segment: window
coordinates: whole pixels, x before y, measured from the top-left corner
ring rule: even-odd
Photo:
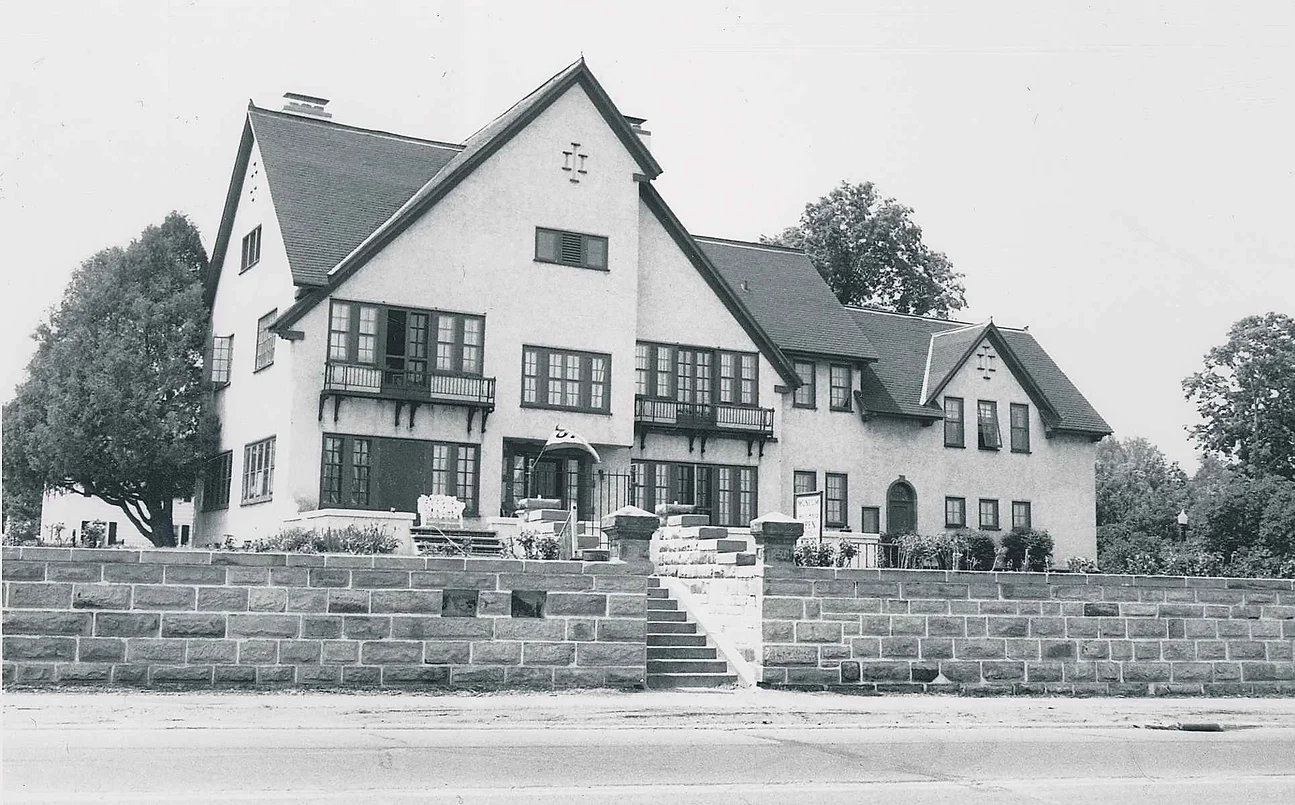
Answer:
[[[274,359],[275,336],[270,327],[277,315],[277,309],[258,319],[254,371],[258,371],[272,364]]]
[[[601,270],[607,270],[607,238],[571,232],[536,228],[535,261],[554,263]]]
[[[945,415],[944,426],[944,442],[946,447],[965,447],[964,411],[964,400],[956,397],[945,397],[944,402]]]
[[[966,502],[965,498],[959,497],[946,497],[945,502],[945,516],[946,528],[966,528]]]
[[[249,504],[272,500],[273,490],[273,479],[275,456],[275,436],[270,438],[246,445],[244,453],[243,474],[242,503]]]
[[[259,262],[261,247],[261,228],[259,225],[245,236],[242,241],[242,253],[240,271],[244,271]]]
[[[1030,501],[1012,501],[1012,530],[1032,530],[1032,510]]]
[[[861,529],[864,534],[880,534],[881,529],[880,524],[880,507],[864,506],[861,510]]]
[[[610,355],[550,349],[545,347],[524,346],[522,368],[522,404],[526,407],[555,408],[593,412],[609,412]]]
[[[793,490],[795,494],[801,494],[817,491],[816,474],[814,471],[795,471],[793,478]]]
[[[425,386],[430,372],[480,376],[482,369],[482,353],[484,341],[484,317],[474,315],[333,301],[330,310],[329,339],[329,360],[382,366],[384,386]]]
[[[847,474],[825,473],[825,522],[827,526],[839,528],[848,528],[848,481]]]
[[[229,383],[231,375],[232,355],[232,347],[233,335],[228,336],[213,336],[210,357],[210,368],[209,379],[212,384],[221,385]]]
[[[1010,408],[1010,427],[1011,451],[1015,453],[1030,453],[1029,407],[1027,404],[1011,403]]]
[[[830,406],[832,410],[843,411],[851,411],[852,368],[850,366],[833,364],[830,368]]]
[[[997,411],[997,404],[993,401],[978,401],[977,411],[978,427],[978,445],[980,449],[991,450],[997,450],[1001,448],[1001,439]]]
[[[754,407],[758,402],[758,355],[751,353],[639,342],[636,346],[636,394],[647,397],[699,404],[717,404]]]
[[[324,436],[320,477],[320,505],[375,510],[416,511],[418,496],[429,493],[453,497],[465,503],[465,514],[474,515],[478,512],[479,488],[479,448],[475,445],[405,439],[328,434]]]
[[[746,527],[757,515],[757,472],[755,467],[729,466],[664,462],[633,461],[631,467],[633,482],[631,486],[631,504],[652,511],[657,505],[674,502],[695,505],[699,513],[710,515],[712,526]]]
[[[203,471],[202,511],[214,511],[228,508],[230,496],[232,465],[232,451],[226,451],[208,460]]]
[[[813,362],[796,361],[794,364],[795,370],[801,381],[801,385],[794,391],[793,402],[794,407],[811,408],[816,408],[815,366]]]
[[[999,517],[999,502],[995,499],[980,499],[979,504],[979,524],[981,529],[986,530],[1000,530]]]
[[[180,536],[179,543],[181,546],[188,545],[191,539],[191,525],[184,524],[180,526]],[[116,543],[116,522],[110,524],[110,528],[109,543]]]

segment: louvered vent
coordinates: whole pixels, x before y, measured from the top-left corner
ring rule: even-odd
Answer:
[[[561,234],[560,251],[560,258],[561,262],[576,265],[581,265],[583,260],[582,237],[577,234],[565,232]]]

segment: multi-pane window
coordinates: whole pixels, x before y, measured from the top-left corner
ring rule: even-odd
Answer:
[[[343,496],[342,477],[344,469],[344,441],[341,437],[327,436],[323,440],[323,456],[321,474],[321,492],[320,501],[321,505],[338,505],[343,503]]]
[[[795,494],[801,494],[813,492],[817,490],[816,474],[814,471],[794,471],[793,480],[793,490]]]
[[[258,226],[245,236],[242,241],[242,255],[240,268],[240,272],[249,268],[259,262],[261,250],[261,226]]]
[[[636,394],[657,399],[665,399],[688,403],[754,406],[758,401],[758,354],[692,347],[644,343],[636,344]]]
[[[229,382],[231,377],[233,335],[227,336],[213,336],[212,347],[210,355],[210,382],[214,384],[225,384]]]
[[[793,366],[802,384],[797,387],[793,394],[793,407],[816,408],[815,364],[813,362],[795,361]]]
[[[369,439],[355,439],[352,444],[351,457],[351,492],[353,504],[360,506],[368,506],[370,497],[370,475],[372,464],[371,443]]]
[[[323,451],[320,477],[320,504],[367,509],[413,511],[419,495],[430,493],[453,497],[465,503],[465,513],[474,514],[478,511],[479,447],[475,445],[388,438],[341,435],[326,435],[323,440]]]
[[[843,528],[848,526],[848,481],[847,474],[825,473],[825,524],[832,527]]]
[[[964,410],[964,402],[962,398],[952,397],[944,397],[944,442],[947,447],[965,447]]]
[[[880,507],[864,506],[861,511],[861,531],[866,534],[880,534]]]
[[[1010,420],[1011,451],[1018,453],[1030,453],[1029,405],[1025,404],[1012,403],[1009,410]]]
[[[242,503],[246,504],[271,500],[273,492],[273,479],[275,460],[275,436],[246,445],[244,450]]]
[[[999,530],[1000,526],[999,521],[999,501],[995,499],[979,499],[979,527],[984,530]]]
[[[947,528],[966,528],[966,502],[965,498],[959,497],[945,497],[945,523]]]
[[[832,364],[829,370],[830,392],[830,406],[832,410],[845,411],[851,410],[852,368],[848,365]]]
[[[530,346],[525,346],[523,350],[522,373],[522,402],[524,406],[557,408],[598,412],[609,411],[610,356],[596,353],[577,352]]]
[[[329,360],[382,366],[383,384],[389,386],[424,386],[430,372],[481,375],[484,326],[483,317],[439,311],[399,308],[338,301],[333,301],[330,311],[329,336]]]
[[[977,405],[978,445],[980,449],[996,450],[1001,448],[1001,441],[996,402],[980,400]]]
[[[277,315],[277,309],[258,319],[254,371],[264,368],[272,364],[274,359],[275,335],[270,329]]]
[[[607,238],[585,234],[541,228],[537,228],[535,255],[537,261],[603,270],[607,270]]]
[[[1013,530],[1028,530],[1032,529],[1032,514],[1031,503],[1028,501],[1012,501],[1012,526]]]
[[[756,468],[749,467],[663,462],[635,462],[631,464],[633,482],[631,486],[633,497],[632,504],[651,511],[658,505],[669,503],[693,504],[699,512],[710,515],[712,526],[745,527],[755,518],[757,501],[756,488],[757,481]]]
[[[207,460],[203,472],[202,510],[207,511],[219,510],[228,508],[230,496],[232,465],[232,451],[226,451]]]

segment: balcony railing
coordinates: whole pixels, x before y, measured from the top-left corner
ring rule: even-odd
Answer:
[[[494,409],[495,378],[466,375],[398,371],[388,371],[369,365],[331,361],[327,364],[324,391],[347,392],[385,398],[464,405]]]
[[[773,409],[722,404],[690,403],[668,400],[660,400],[637,396],[635,400],[635,424],[662,429],[717,433],[732,433],[746,436],[770,438],[773,434]]]

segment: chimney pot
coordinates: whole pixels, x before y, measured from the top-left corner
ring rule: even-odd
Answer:
[[[330,119],[333,115],[324,108],[330,103],[330,99],[290,92],[283,95],[284,100],[283,111],[295,114],[323,119]]]
[[[651,132],[643,128],[646,119],[625,115],[623,117],[630,126],[631,130],[638,136],[645,148],[650,149]]]

